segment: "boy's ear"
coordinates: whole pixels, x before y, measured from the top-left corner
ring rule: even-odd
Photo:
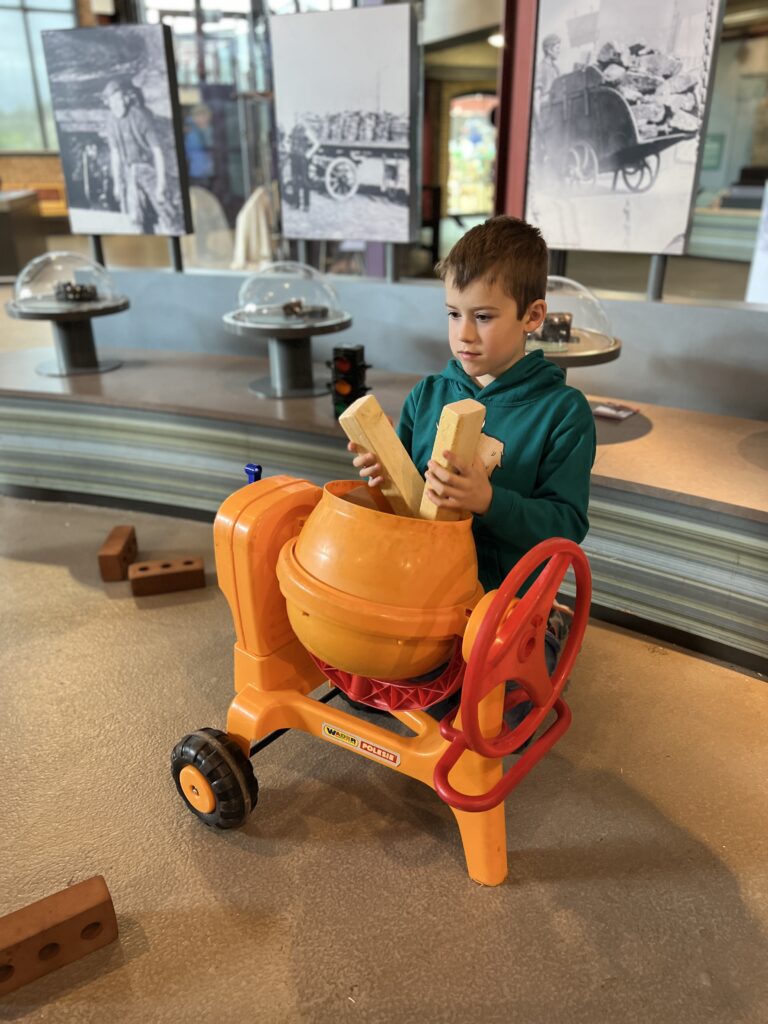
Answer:
[[[528,307],[523,321],[523,325],[526,332],[535,332],[542,324],[547,312],[547,306],[545,300],[536,300]]]

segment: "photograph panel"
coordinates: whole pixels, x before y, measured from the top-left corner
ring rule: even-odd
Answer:
[[[191,231],[185,158],[180,148],[181,131],[170,32],[166,26],[123,26],[47,31],[42,36],[68,202],[71,230],[78,234],[151,234],[179,236]]]
[[[628,5],[620,0],[602,0],[587,14],[576,0],[540,0],[527,182],[526,217],[541,228],[551,248],[678,254],[684,252],[698,170],[702,129],[705,122],[715,46],[722,12],[720,0],[652,0],[646,5]]]
[[[415,92],[417,85],[413,64],[415,37],[412,12],[406,3],[387,7],[272,17],[270,26],[273,54],[283,229],[286,237],[304,239],[348,239],[391,242],[411,241],[418,190],[413,185]]]

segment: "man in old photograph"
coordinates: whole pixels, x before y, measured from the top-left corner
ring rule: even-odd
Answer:
[[[542,117],[542,106],[548,101],[550,92],[554,83],[561,73],[558,61],[562,43],[560,36],[556,33],[549,33],[544,38],[541,45],[542,57],[537,63],[534,83],[533,112],[532,155],[538,169],[546,162],[546,148],[544,142],[544,133],[545,127]]]
[[[560,52],[562,42],[560,36],[555,33],[550,33],[542,40],[542,48],[543,56],[537,66],[534,87],[534,110],[537,118],[539,117],[542,104],[548,96],[554,81],[560,76],[561,72],[557,62]]]
[[[174,217],[174,212],[166,194],[166,168],[163,150],[152,115],[144,104],[141,90],[135,86],[113,79],[106,84],[101,96],[109,109],[106,126],[106,136],[109,147],[113,190],[120,208],[141,233],[162,233],[171,227]]]
[[[310,166],[312,158],[319,148],[320,143],[317,137],[304,119],[297,119],[288,139],[290,162],[290,170],[295,204],[298,210],[308,211],[310,207],[311,191]]]

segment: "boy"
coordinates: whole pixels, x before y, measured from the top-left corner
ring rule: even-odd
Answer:
[[[517,561],[538,542],[553,537],[566,537],[580,544],[587,532],[590,473],[595,453],[595,427],[589,404],[581,392],[566,385],[563,371],[544,358],[540,350],[525,354],[526,335],[536,330],[545,318],[548,251],[540,232],[524,221],[499,215],[466,232],[436,269],[444,282],[452,357],[444,371],[421,380],[406,398],[396,432],[418,468],[425,473],[427,494],[435,505],[472,512],[480,582],[486,590],[497,588]],[[430,459],[442,406],[469,397],[486,405],[486,418],[478,454],[472,464],[462,464],[445,453],[453,471],[444,469]],[[569,622],[559,605],[550,617],[547,634],[547,665],[551,674]],[[372,454],[359,451],[352,462],[372,486],[382,482],[381,468]],[[517,705],[522,716],[531,706]]]

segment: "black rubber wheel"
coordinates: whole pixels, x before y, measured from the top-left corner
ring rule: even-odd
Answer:
[[[187,735],[176,745],[171,755],[171,772],[178,791],[188,808],[206,825],[223,829],[237,828],[242,825],[258,802],[258,783],[251,763],[237,744],[223,731],[207,728]],[[190,787],[201,801],[197,807],[188,793]],[[194,770],[182,777],[185,768]],[[200,797],[199,791],[205,788],[205,783],[208,787]]]

